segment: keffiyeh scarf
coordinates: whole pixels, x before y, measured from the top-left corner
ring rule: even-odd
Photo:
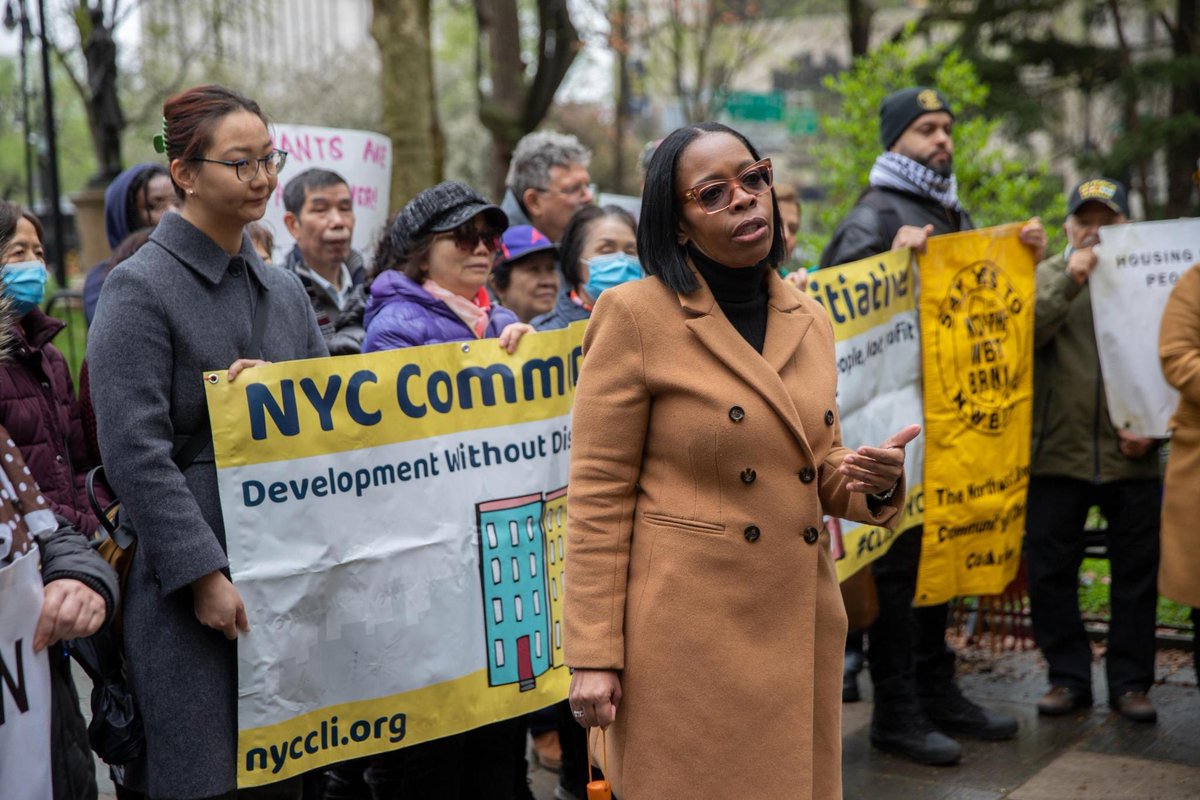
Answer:
[[[955,211],[962,211],[957,195],[956,176],[943,177],[931,169],[907,157],[894,152],[885,152],[877,158],[869,174],[869,182],[870,186],[895,189],[930,198]]]

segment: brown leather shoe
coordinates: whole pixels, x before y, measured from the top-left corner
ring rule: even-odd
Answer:
[[[1144,692],[1128,692],[1118,696],[1111,706],[1123,716],[1135,722],[1148,723],[1155,723],[1157,719],[1157,711]]]
[[[1045,716],[1060,716],[1068,714],[1076,710],[1090,707],[1094,703],[1090,691],[1075,689],[1064,686],[1054,686],[1037,702],[1038,713]]]

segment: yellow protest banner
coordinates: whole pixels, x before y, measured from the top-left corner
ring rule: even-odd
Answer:
[[[925,466],[925,524],[915,604],[934,605],[962,595],[996,594],[1004,590],[1017,573],[1024,525],[1030,458],[1035,267],[1032,251],[1018,240],[1020,225],[1015,224],[929,239],[927,251],[918,257],[927,455]]]
[[[888,436],[910,424],[921,422],[920,351],[915,284],[911,266],[911,250],[902,249],[812,273],[806,290],[826,310],[833,325],[838,369],[838,400],[844,445],[853,449],[864,445],[876,446]],[[919,438],[907,447],[908,495],[904,512],[894,530],[844,521],[829,525],[838,576],[843,581],[888,551],[897,534],[921,524],[923,503],[922,472],[925,439]]]
[[[564,698],[570,680],[561,649],[571,413],[584,324],[564,330],[526,335],[512,356],[493,339],[264,366],[247,371],[231,384],[223,371],[205,374],[230,566],[254,629],[238,641],[238,785],[246,788],[279,781],[329,764],[418,744],[543,708]]]

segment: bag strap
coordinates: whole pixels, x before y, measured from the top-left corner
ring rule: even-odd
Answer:
[[[97,476],[104,471],[103,465],[99,465],[88,472],[84,482],[88,500],[102,527],[109,536],[114,538],[122,549],[126,549],[134,541],[126,528],[115,525],[109,520],[105,509],[96,496],[95,483]],[[211,421],[206,414],[203,422],[196,430],[172,455],[172,460],[181,472],[190,467],[211,441]],[[248,353],[263,357],[262,346],[266,328],[269,306],[266,300],[266,289],[255,278],[250,280],[256,287],[255,305],[252,314],[252,330]]]
[[[611,800],[611,790],[608,783],[608,774],[606,738],[605,730],[602,726],[599,730],[600,745],[602,753],[603,767],[605,777],[604,781],[600,782],[601,785],[593,786],[597,783],[594,778],[592,765],[590,736],[587,736],[588,752],[587,764],[588,766],[588,784],[587,788],[589,800],[591,800],[592,794],[592,790],[595,789],[600,792],[606,792],[606,797]]]

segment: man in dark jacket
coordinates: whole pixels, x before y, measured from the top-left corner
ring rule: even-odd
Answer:
[[[868,661],[875,692],[870,738],[874,746],[920,763],[951,764],[961,759],[961,747],[948,734],[961,734],[986,739],[1008,739],[1017,733],[1015,718],[990,711],[965,698],[954,682],[955,656],[945,643],[948,606],[912,608],[923,528],[917,527],[898,535],[889,551],[871,565],[879,595],[880,614],[868,632]],[[973,221],[958,199],[953,166],[953,114],[945,97],[936,89],[915,87],[898,91],[886,97],[879,112],[883,151],[870,172],[869,186],[837,228],[819,263],[822,268],[858,260],[905,246],[923,253],[928,237],[974,229]],[[1022,229],[1021,239],[1040,254],[1047,240],[1040,221],[1034,219]]]
[[[332,171],[314,168],[300,173],[289,182],[284,191],[284,223],[296,242],[282,265],[299,277],[309,297],[331,355],[347,355],[360,353],[364,336],[363,319],[366,273],[362,255],[351,247],[355,221],[353,198],[346,180]]]
[[[1134,721],[1154,722],[1157,714],[1146,693],[1154,682],[1160,504],[1159,441],[1133,436],[1114,427],[1109,414],[1094,329],[1088,279],[1096,265],[1100,226],[1123,223],[1128,216],[1127,193],[1118,181],[1102,178],[1082,182],[1070,195],[1064,228],[1069,242],[1067,250],[1038,264],[1035,315],[1034,423],[1025,546],[1029,565],[1029,585],[1034,636],[1048,663],[1049,691],[1037,704],[1041,715],[1061,715],[1092,705],[1091,649],[1078,607],[1078,573],[1084,550],[1084,527],[1090,507],[1099,505],[1108,523],[1107,549],[1112,572],[1112,618],[1107,642],[1106,665],[1110,707]]]

